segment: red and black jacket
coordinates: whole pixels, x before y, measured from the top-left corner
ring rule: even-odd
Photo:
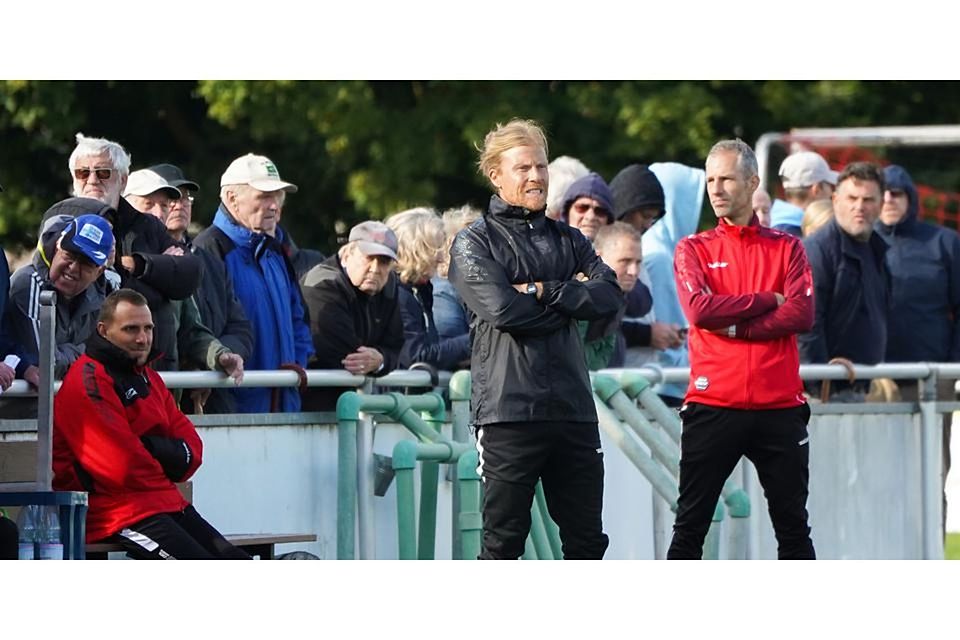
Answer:
[[[674,271],[681,305],[690,324],[689,345],[691,374],[685,401],[736,409],[771,409],[798,406],[805,402],[799,371],[799,359],[796,334],[808,331],[813,324],[814,308],[811,272],[802,243],[792,235],[760,226],[755,215],[749,226],[734,226],[722,219],[716,228],[681,240],[674,255]],[[780,293],[787,299],[779,307],[774,293]]]
[[[55,490],[89,491],[89,505],[86,528],[88,541],[103,539],[144,518],[156,514],[182,511],[188,504],[174,484],[192,476],[202,462],[202,443],[194,426],[179,409],[158,373],[148,366],[141,367],[120,349],[95,333],[86,341],[86,353],[71,366],[54,401],[53,465]]]

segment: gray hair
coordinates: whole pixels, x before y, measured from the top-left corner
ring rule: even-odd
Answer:
[[[566,155],[555,158],[548,166],[548,172],[549,178],[547,200],[547,212],[557,212],[561,209],[566,190],[573,182],[589,173],[589,169],[578,159]]]
[[[76,135],[77,145],[71,154],[68,161],[68,169],[72,172],[76,167],[77,160],[82,157],[99,155],[106,153],[110,158],[112,166],[121,176],[129,176],[131,160],[131,156],[119,143],[103,138],[87,137],[79,131]]]
[[[737,154],[737,168],[743,178],[748,179],[753,176],[759,176],[758,165],[755,153],[751,147],[740,139],[739,138],[731,140],[722,140],[713,145],[707,156],[708,160],[716,154],[722,152],[733,152]]]
[[[458,232],[483,216],[482,211],[470,205],[462,205],[462,206],[445,210],[442,214],[442,218],[446,237],[446,241],[443,253],[443,259],[438,267],[438,275],[446,279],[448,275],[450,260],[450,249]]]

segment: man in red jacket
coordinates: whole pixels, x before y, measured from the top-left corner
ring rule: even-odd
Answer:
[[[725,140],[714,145],[706,160],[707,193],[719,223],[715,229],[682,239],[676,249],[674,267],[680,301],[690,325],[690,382],[681,412],[682,430],[678,507],[668,559],[698,559],[723,484],[744,454],[756,466],[769,506],[769,511],[778,542],[778,558],[814,559],[807,512],[809,440],[807,426],[810,414],[799,375],[799,359],[796,334],[811,329],[814,315],[811,272],[800,240],[786,233],[762,227],[752,209],[752,195],[760,183],[754,150],[740,140]]]
[[[86,527],[88,541],[109,540],[120,543],[132,557],[146,559],[249,559],[248,555],[225,540],[183,497],[174,483],[190,478],[201,464],[202,443],[193,425],[180,410],[157,372],[146,366],[151,354],[154,326],[146,298],[131,289],[121,289],[107,296],[101,309],[96,331],[85,343],[86,352],[71,366],[55,399],[53,451],[54,489],[88,492],[90,496]]]

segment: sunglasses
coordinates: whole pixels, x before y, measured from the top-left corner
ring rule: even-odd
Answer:
[[[595,211],[599,215],[606,216],[610,216],[610,211],[602,206],[595,206],[591,204],[583,203],[577,203],[572,206],[573,210],[582,215],[587,213],[591,209]]]
[[[94,172],[100,181],[105,181],[110,179],[114,171],[112,168],[97,168],[93,169],[89,168],[75,168],[73,171],[75,178],[82,181],[86,181],[92,172]]]

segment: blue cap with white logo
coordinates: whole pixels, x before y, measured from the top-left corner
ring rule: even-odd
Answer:
[[[87,214],[78,217],[67,225],[61,237],[60,244],[61,248],[82,255],[98,266],[104,266],[113,248],[114,238],[111,228],[106,219],[96,215]]]

